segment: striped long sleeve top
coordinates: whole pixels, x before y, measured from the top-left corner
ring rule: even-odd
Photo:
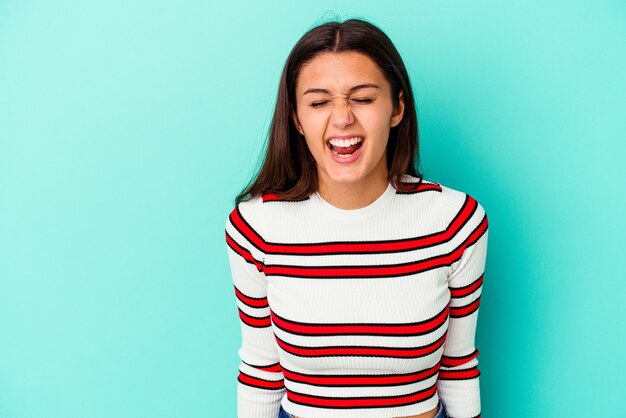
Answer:
[[[390,183],[384,193],[368,206],[352,210],[338,209],[314,193],[299,201],[286,201],[274,194],[265,194],[240,203],[232,210],[225,224],[227,250],[239,314],[242,340],[238,354],[241,360],[238,370],[238,414],[240,418],[277,418],[280,406],[295,416],[311,418],[324,417],[405,417],[429,411],[442,399],[450,416],[456,418],[479,417],[481,409],[478,362],[475,335],[487,250],[487,216],[482,206],[470,195],[422,178],[404,175],[405,189],[397,190]]]

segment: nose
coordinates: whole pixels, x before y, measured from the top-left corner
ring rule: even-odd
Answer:
[[[343,129],[354,122],[354,116],[351,110],[349,103],[346,101],[338,100],[339,103],[335,104],[333,108],[331,118],[331,122],[336,126],[341,129]]]

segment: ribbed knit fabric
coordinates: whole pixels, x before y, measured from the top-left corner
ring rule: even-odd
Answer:
[[[441,397],[451,418],[479,417],[481,411],[478,362],[475,335],[487,249],[487,216],[482,206],[468,194],[422,179],[405,175],[402,182],[410,184],[410,191],[396,190],[390,183],[384,193],[367,207],[351,210],[338,209],[315,193],[300,201],[285,201],[269,193],[243,202],[233,209],[225,224],[227,249],[241,325],[242,339],[238,382],[238,413],[240,418],[277,418],[281,403],[286,411],[296,416],[309,418],[326,417],[402,417],[420,414],[435,408]]]

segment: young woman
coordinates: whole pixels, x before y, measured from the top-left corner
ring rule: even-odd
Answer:
[[[487,247],[487,218],[483,207],[470,195],[424,179],[418,172],[418,127],[412,91],[403,61],[389,38],[374,25],[360,19],[322,24],[306,33],[291,51],[282,74],[267,150],[260,171],[238,197],[225,225],[229,259],[241,323],[242,340],[238,384],[238,417],[270,418],[283,417],[401,417],[422,418],[445,417],[466,418],[480,416],[478,352],[474,344]]]

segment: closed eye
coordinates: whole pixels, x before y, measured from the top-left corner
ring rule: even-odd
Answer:
[[[372,99],[366,98],[368,99],[353,99],[354,102],[365,104],[368,104],[373,102],[373,99]],[[322,106],[327,103],[329,102],[327,101],[323,101],[321,102],[317,102],[311,103],[311,105],[310,106],[314,108],[318,108]]]
[[[320,107],[326,103],[328,102],[325,101],[323,102],[316,102],[311,104],[311,107],[315,108]]]

